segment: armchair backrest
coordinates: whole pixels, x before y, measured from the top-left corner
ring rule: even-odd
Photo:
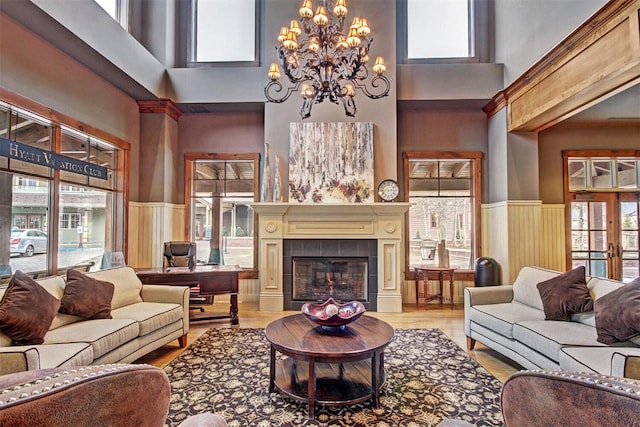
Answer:
[[[195,242],[183,241],[172,241],[164,243],[164,262],[163,264],[164,268],[171,267],[185,267],[194,268],[196,264],[196,254],[197,248]]]
[[[632,379],[569,371],[522,371],[509,376],[503,387],[501,397],[502,412],[506,427],[535,426],[592,427],[609,426],[640,426],[640,382]]]
[[[21,372],[0,377],[0,390],[2,397],[0,404],[0,424],[8,426],[82,426],[99,425],[161,427],[165,425],[168,411],[170,394],[170,384],[166,375],[162,369],[146,365],[121,365],[116,364],[71,368],[59,368]]]

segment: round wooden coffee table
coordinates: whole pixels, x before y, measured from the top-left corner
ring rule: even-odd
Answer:
[[[273,321],[265,328],[266,338],[271,343],[270,360],[270,375],[269,392],[277,390],[287,396],[300,401],[308,402],[308,414],[310,419],[314,418],[314,404],[348,405],[364,401],[372,398],[376,409],[380,405],[379,392],[385,380],[384,363],[384,351],[394,337],[393,328],[385,322],[370,316],[364,315],[344,328],[327,330],[317,325],[301,314],[296,314]],[[284,358],[276,358],[276,351],[288,357]]]

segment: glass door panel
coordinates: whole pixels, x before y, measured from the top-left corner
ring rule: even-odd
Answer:
[[[615,202],[615,194],[604,194],[595,196],[593,200],[583,201],[575,201],[571,203],[571,267],[585,266],[586,274],[590,276],[607,277],[612,277],[616,275],[616,269],[615,232],[608,219],[614,217]]]
[[[640,251],[639,244],[640,238],[639,219],[640,201],[637,201],[638,195],[623,195],[620,204],[620,226],[621,230],[619,247],[622,266],[622,280],[627,282],[640,275]],[[636,200],[630,200],[635,198]]]

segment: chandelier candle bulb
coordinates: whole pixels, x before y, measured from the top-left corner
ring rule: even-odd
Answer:
[[[373,67],[373,71],[379,75],[381,75],[386,71],[386,67],[384,63],[384,58],[382,57],[377,57],[375,63]]]
[[[357,15],[352,21],[347,18],[348,10],[345,0],[335,0],[334,6],[329,8],[329,0],[320,0],[316,2],[315,14],[313,0],[304,0],[299,10],[300,19],[291,21],[289,27],[282,27],[277,37],[278,67],[270,66],[267,75],[270,81],[263,89],[268,102],[283,103],[295,92],[299,92],[303,100],[299,115],[304,119],[310,117],[313,105],[327,101],[343,106],[346,116],[355,117],[356,111],[355,94],[359,91],[371,99],[379,99],[388,95],[391,87],[389,78],[384,75],[386,68],[380,56],[370,73],[368,66],[370,48],[372,43],[371,32],[366,19]],[[291,84],[285,89],[279,79],[282,72]]]

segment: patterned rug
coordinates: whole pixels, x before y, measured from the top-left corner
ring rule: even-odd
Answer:
[[[306,426],[373,426],[380,427],[403,426],[435,426],[444,418],[461,419],[480,426],[503,426],[499,402],[501,383],[484,369],[438,329],[396,329],[394,340],[385,351],[385,364],[387,379],[381,392],[381,409],[375,409],[370,401],[348,406],[316,406],[316,420],[308,420],[307,405],[284,397],[277,393],[269,393],[269,346],[262,329],[209,329],[165,368],[172,385],[172,393],[167,426],[176,426],[188,416],[204,412],[213,412],[223,416],[231,427]]]

